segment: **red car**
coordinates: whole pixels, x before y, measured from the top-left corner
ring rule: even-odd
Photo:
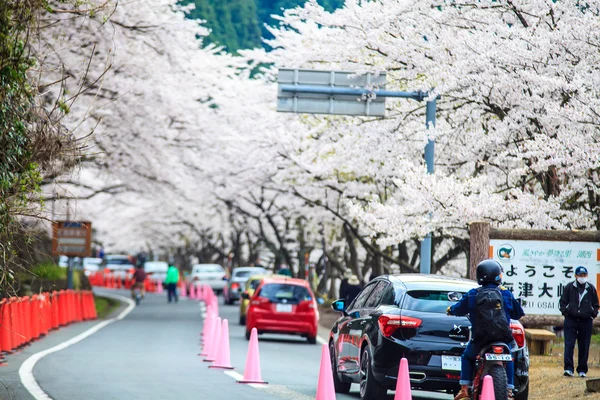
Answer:
[[[252,328],[256,328],[259,334],[264,333],[270,333],[300,335],[307,338],[308,343],[312,344],[316,343],[318,321],[319,317],[315,297],[306,281],[298,279],[283,277],[266,277],[261,282],[251,298],[247,314],[246,331],[246,339],[250,338]],[[243,295],[248,296],[245,292]]]

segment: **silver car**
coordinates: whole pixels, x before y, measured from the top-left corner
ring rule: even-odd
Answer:
[[[226,304],[232,304],[241,297],[241,293],[245,290],[246,283],[249,278],[254,275],[262,275],[267,274],[267,269],[260,267],[241,267],[233,269],[233,270],[230,278],[223,289],[223,296]]]

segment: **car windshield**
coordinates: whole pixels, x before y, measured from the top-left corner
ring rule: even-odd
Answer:
[[[302,301],[311,300],[312,297],[306,287],[296,285],[276,283],[271,283],[263,286],[260,291],[259,297],[270,299],[269,300],[274,303],[279,303],[284,302],[294,304],[300,303]]]
[[[404,309],[415,311],[420,311],[436,313],[446,313],[446,308],[457,303],[449,300],[448,295],[450,293],[457,293],[456,290],[435,291],[427,290],[413,290],[406,293],[402,307]]]
[[[237,278],[247,278],[258,273],[263,272],[263,270],[261,269],[253,269],[249,270],[242,270],[234,271],[234,277]]]
[[[106,264],[109,265],[124,265],[131,264],[129,260],[127,259],[107,259]]]
[[[194,268],[194,272],[197,273],[214,273],[223,272],[223,268],[217,265],[207,265],[205,266],[197,266]]]

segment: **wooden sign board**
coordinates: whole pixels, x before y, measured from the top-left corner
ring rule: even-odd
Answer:
[[[91,249],[92,229],[91,222],[83,221],[57,221],[53,223],[53,236],[52,251],[54,255],[74,257],[91,257]]]

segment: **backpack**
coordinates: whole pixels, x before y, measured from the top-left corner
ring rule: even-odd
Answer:
[[[501,342],[510,343],[513,339],[511,330],[506,316],[504,300],[502,294],[498,288],[478,288],[476,298],[476,326],[473,333],[475,342],[481,345],[484,345],[493,342]]]

